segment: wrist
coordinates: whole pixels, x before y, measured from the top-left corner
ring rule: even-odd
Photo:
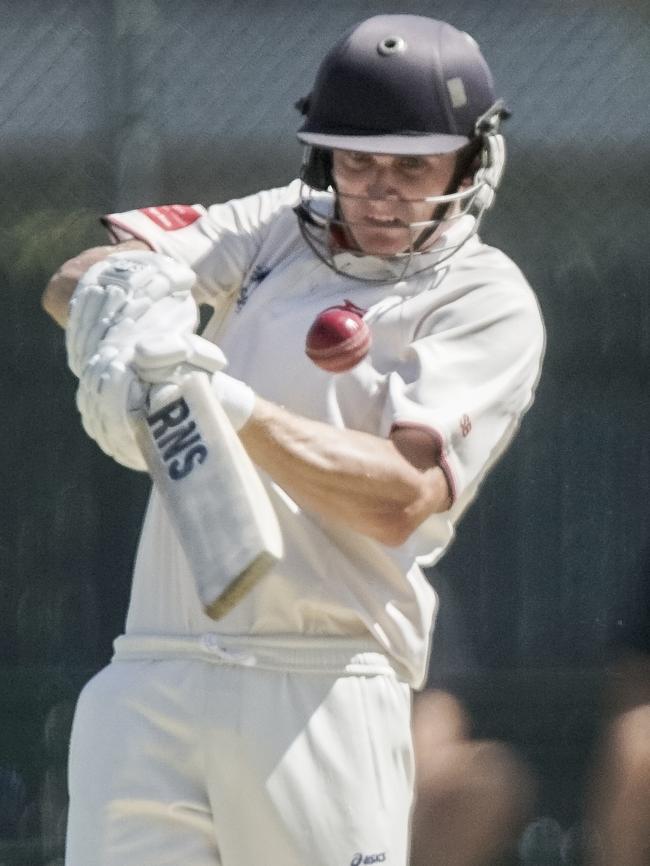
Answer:
[[[211,387],[225,412],[234,429],[238,431],[245,425],[252,415],[256,399],[255,391],[245,383],[223,372],[216,372],[211,379]]]

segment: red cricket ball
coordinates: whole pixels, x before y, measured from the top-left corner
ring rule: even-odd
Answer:
[[[319,367],[330,372],[345,372],[360,363],[369,351],[371,340],[370,330],[363,318],[364,310],[347,300],[344,304],[330,307],[321,312],[317,317],[307,333],[305,351],[309,358]]]

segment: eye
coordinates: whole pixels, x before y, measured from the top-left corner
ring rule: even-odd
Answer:
[[[353,170],[357,170],[365,168],[371,164],[371,156],[367,153],[351,151],[347,151],[342,153],[342,162],[345,167]]]
[[[421,157],[413,156],[402,156],[399,161],[399,166],[401,170],[409,174],[418,173],[424,170],[426,166],[425,162]]]

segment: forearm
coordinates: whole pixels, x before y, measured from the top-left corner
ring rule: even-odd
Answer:
[[[420,471],[402,456],[391,440],[352,430],[341,429],[294,415],[258,397],[253,415],[240,432],[240,436],[253,461],[273,478],[299,505],[391,546],[402,544],[419,524],[431,513],[447,510],[448,505],[448,487],[443,473],[436,465]]]
[[[109,255],[120,250],[136,249],[149,250],[148,245],[142,241],[134,239],[117,244],[93,247],[66,261],[50,279],[42,296],[42,305],[44,309],[63,329],[67,323],[69,303],[77,284],[85,272],[94,264],[104,259]]]

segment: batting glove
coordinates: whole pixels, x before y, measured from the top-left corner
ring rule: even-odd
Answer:
[[[158,386],[155,391],[155,402],[159,404],[165,401],[164,383],[180,383],[186,374],[201,369],[211,374],[211,387],[235,430],[239,430],[251,416],[255,401],[255,393],[247,384],[223,372],[222,368],[226,365],[226,358],[217,346],[195,334],[187,335],[168,335],[146,338],[137,342],[133,362],[134,367],[143,382]]]
[[[101,345],[109,344],[120,348],[132,348],[137,340],[149,334],[164,333],[192,333],[198,322],[198,309],[190,291],[197,277],[190,268],[161,254],[147,251],[123,251],[109,255],[105,260],[92,266],[80,280],[70,302],[70,312],[66,335],[66,346],[69,368],[80,378],[89,359],[97,353]]]
[[[149,387],[140,381],[132,367],[126,349],[121,352],[114,346],[104,345],[85,365],[76,394],[76,401],[85,431],[105,453],[127,468],[143,471],[147,468],[136,441],[133,426],[133,413],[144,410],[147,400]]]

